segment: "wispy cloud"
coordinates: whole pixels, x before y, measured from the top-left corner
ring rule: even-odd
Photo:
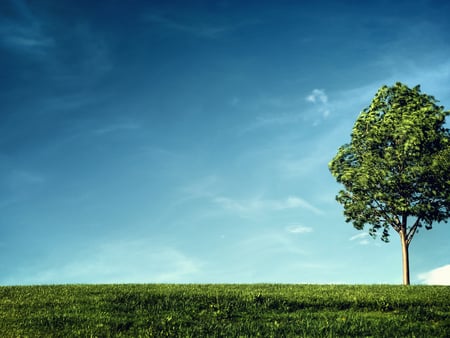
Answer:
[[[4,43],[11,46],[17,47],[18,49],[31,51],[34,52],[42,52],[44,48],[48,47],[53,46],[53,40],[47,37],[41,36],[39,33],[32,29],[26,29],[19,27],[10,26],[5,29],[3,26],[4,31],[2,32],[9,35],[4,37]]]
[[[306,97],[306,101],[307,101],[317,106],[318,111],[322,116],[323,119],[327,118],[330,114],[331,113],[330,108],[328,104],[328,96],[323,89],[315,89]],[[314,123],[314,125],[318,125],[320,123],[317,119]]]
[[[325,104],[328,103],[328,97],[323,89],[314,89],[306,98],[307,101],[313,103],[321,103]]]
[[[60,27],[61,21],[52,17],[50,13],[41,17],[40,12],[34,11],[34,5],[21,0],[10,0],[15,10],[9,17],[0,17],[0,47],[23,58],[37,60],[40,64],[39,71],[43,72],[41,76],[49,82],[54,84],[61,88],[77,88],[77,95],[92,97],[92,90],[88,87],[97,83],[98,79],[112,70],[114,65],[111,57],[109,45],[102,32],[96,28],[94,24],[87,21],[68,26]],[[55,109],[62,110],[69,105],[73,105],[72,101],[75,90],[70,95],[61,90],[57,96],[61,103]],[[17,68],[17,72],[28,72]],[[101,95],[97,88],[96,93]]]
[[[328,118],[332,111],[330,102],[325,90],[319,89],[314,89],[311,93],[306,96],[302,95],[268,96],[263,96],[247,101],[233,99],[234,106],[239,105],[241,109],[245,109],[249,111],[254,111],[256,116],[255,120],[239,130],[240,135],[249,132],[253,132],[263,128],[288,126],[297,123],[309,123],[315,126],[319,125],[323,120]]]
[[[227,197],[220,196],[214,198],[213,201],[224,209],[239,213],[249,213],[269,211],[279,211],[289,209],[294,209],[299,208],[308,210],[316,214],[322,214],[322,211],[300,197],[294,196],[290,196],[282,200],[264,199],[260,197],[256,197],[244,200],[238,200]]]
[[[301,225],[291,225],[286,228],[286,229],[289,233],[298,234],[304,234],[313,232],[313,228],[312,227],[308,227]]]
[[[294,196],[289,196],[284,202],[280,203],[279,209],[282,209],[301,208],[309,210],[317,214],[322,214],[322,211],[315,207],[304,199]]]
[[[299,113],[280,113],[271,115],[270,114],[258,116],[255,121],[251,124],[240,130],[241,135],[242,134],[266,127],[281,126],[294,123],[297,123],[305,120],[304,114]]]
[[[173,283],[194,281],[195,275],[200,272],[202,263],[198,260],[188,256],[177,248],[159,245],[149,238],[137,240],[114,240],[108,243],[99,244],[85,251],[78,256],[72,256],[66,262],[60,263],[53,262],[48,266],[31,267],[24,270],[23,268],[14,275],[3,279],[2,284],[37,284],[60,283]]]
[[[366,245],[370,244],[369,240],[368,240],[370,236],[368,233],[364,232],[353,236],[348,240],[352,241],[356,241],[358,244],[362,245]]]
[[[233,31],[243,25],[242,23],[226,25],[222,25],[214,23],[210,23],[194,21],[187,22],[186,20],[176,19],[165,14],[159,13],[146,13],[143,17],[144,21],[160,25],[167,29],[184,33],[200,38],[213,39],[220,37],[225,34]]]
[[[304,255],[308,252],[298,244],[291,235],[274,231],[269,231],[256,234],[238,243],[239,252],[247,253],[247,257],[250,256],[257,259],[261,252],[268,254],[279,253],[298,255]]]
[[[207,175],[193,180],[181,188],[180,191],[182,195],[181,201],[196,199],[201,198],[210,198],[216,196],[216,192],[220,179],[217,175],[213,174]]]
[[[0,41],[4,46],[26,53],[37,55],[44,55],[47,49],[54,46],[54,39],[45,32],[40,21],[32,12],[28,6],[27,3],[21,0],[10,1],[16,11],[16,19],[13,20],[4,18],[0,22]]]
[[[396,69],[393,78],[388,80],[386,84],[391,85],[400,80],[410,86],[421,85],[421,90],[426,93],[434,96],[444,104],[447,109],[449,109],[450,103],[450,95],[448,90],[446,90],[447,85],[450,80],[450,62],[448,55],[450,52],[450,47],[444,50],[439,52],[439,56],[434,55],[435,59],[429,61],[429,64],[424,65],[417,62],[411,62],[403,63],[403,70]]]
[[[262,128],[281,127],[295,123],[300,123],[308,120],[308,114],[304,106],[304,99],[296,96],[270,96],[262,95],[255,98],[245,100],[238,98],[232,98],[232,104],[235,108],[237,106],[241,109],[254,112],[255,118],[252,122],[239,128],[237,133],[242,134],[257,131]]]
[[[418,275],[419,281],[420,279],[422,283],[430,285],[450,285],[450,264],[448,264],[443,266],[424,273]]]

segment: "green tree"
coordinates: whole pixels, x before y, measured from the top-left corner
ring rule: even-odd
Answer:
[[[366,224],[370,227],[369,232],[374,238],[379,231],[383,241],[388,242],[390,227],[399,234],[402,248],[403,284],[409,285],[409,246],[415,234],[424,226],[428,231],[435,222],[446,222],[450,215],[450,131],[445,126],[446,116],[450,115],[450,111],[444,111],[444,107],[437,105],[437,100],[432,96],[421,93],[419,85],[411,89],[400,82],[391,87],[384,86],[379,89],[369,107],[362,111],[356,121],[352,131],[350,143],[340,147],[336,155],[328,165],[332,175],[345,187],[336,195],[336,200],[343,205],[346,222],[352,222],[355,229],[362,230]]]

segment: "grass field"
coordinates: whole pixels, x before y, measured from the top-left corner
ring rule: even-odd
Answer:
[[[67,285],[45,286],[16,286],[0,287],[0,337],[7,337],[118,337],[124,336],[137,337],[169,336],[190,337],[334,337],[338,336],[373,337],[450,337],[450,287],[414,286],[406,287],[400,286],[300,285],[266,284],[236,285],[182,285],[148,284],[126,285]]]

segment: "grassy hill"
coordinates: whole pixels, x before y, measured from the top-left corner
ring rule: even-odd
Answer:
[[[191,337],[257,337],[334,337],[338,336],[409,337],[450,337],[450,287],[426,286],[412,286],[408,287],[379,285],[366,286],[348,285],[293,285],[271,284],[231,285],[206,285],[127,284],[123,285],[73,285],[0,287],[0,337],[71,337],[75,336],[90,337],[154,337],[168,336]]]

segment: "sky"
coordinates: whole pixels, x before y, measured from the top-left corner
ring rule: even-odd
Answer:
[[[341,145],[349,142],[353,123],[381,86],[401,82],[411,87],[420,84],[423,92],[435,96],[446,109],[450,109],[450,2],[429,0],[405,1],[123,1],[1,0],[0,6],[0,285],[83,283],[243,283],[398,284],[402,283],[401,249],[398,235],[393,231],[388,245],[345,222],[342,206],[334,200],[340,187],[330,173],[327,166]],[[432,230],[420,230],[410,245],[411,282],[415,284],[450,284],[450,226],[436,223]]]

